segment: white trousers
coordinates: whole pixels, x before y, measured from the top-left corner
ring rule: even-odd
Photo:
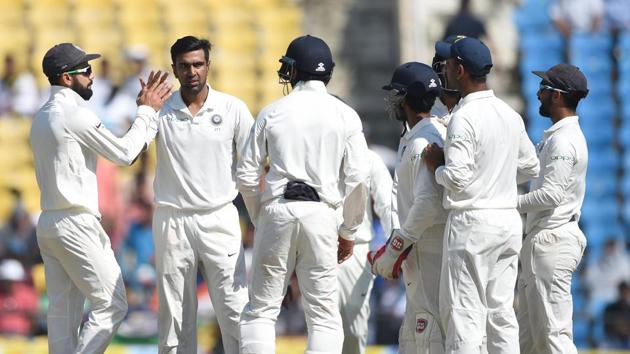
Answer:
[[[37,238],[44,264],[46,284],[49,301],[48,318],[48,346],[50,354],[92,353],[104,353],[117,329],[127,312],[126,294],[120,268],[116,261],[108,237],[96,217],[88,213],[61,211],[45,211],[40,216],[37,227]],[[90,302],[92,307],[87,321],[80,330],[86,297]]]
[[[241,232],[237,208],[230,203],[211,211],[188,211],[167,207],[158,207],[155,212],[153,226],[159,307],[159,353],[197,354],[197,274],[199,268],[207,284],[211,301],[214,308],[221,331],[224,350],[228,354],[238,353],[239,341],[238,322],[242,311],[247,301],[246,274]]]
[[[514,294],[518,269],[518,258],[522,241],[522,224],[520,216],[515,209],[485,209],[481,210],[451,210],[447,221],[440,293],[440,314],[445,332],[445,353],[470,353],[519,354],[518,325],[513,306]]]
[[[577,354],[577,350],[573,342],[572,325],[572,318],[573,308],[571,290],[571,282],[573,274],[579,263],[586,245],[586,239],[578,226],[577,222],[571,222],[554,229],[535,230],[526,237],[521,254],[521,260],[522,270],[518,285],[518,299],[517,314],[519,323],[521,352],[525,354]]]
[[[343,334],[338,305],[337,254],[337,227],[338,223],[335,211],[324,203],[314,202],[291,201],[276,199],[263,206],[257,221],[252,264],[252,280],[250,288],[250,299],[241,318],[241,354],[275,354],[275,325],[286,290],[292,274],[295,269],[302,298],[308,330],[308,339],[306,353],[340,353],[342,349]]]
[[[367,257],[369,250],[369,243],[360,243],[354,245],[353,255],[338,267],[339,294],[339,308],[343,326],[344,338],[342,352],[344,354],[361,354],[365,353],[368,331],[368,321],[370,314],[370,308],[369,303],[374,277],[371,272]]]
[[[399,351],[403,354],[444,354],[444,345],[443,332],[441,328],[439,312],[439,292],[445,224],[433,226],[427,230],[420,241],[416,243],[403,264],[403,277],[406,287],[406,306],[405,315],[399,336]]]

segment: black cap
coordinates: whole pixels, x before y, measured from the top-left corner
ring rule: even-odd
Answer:
[[[436,54],[441,57],[457,59],[472,76],[484,76],[488,74],[493,65],[490,51],[486,45],[476,38],[467,37],[456,41],[452,44],[444,41],[438,42],[435,44]]]
[[[554,66],[546,71],[533,71],[532,73],[543,79],[543,83],[555,88],[569,92],[580,94],[583,99],[588,93],[587,80],[584,74],[576,67],[572,65],[563,63]]]
[[[294,67],[300,71],[319,76],[324,76],[330,74],[335,64],[332,59],[332,54],[328,45],[321,39],[314,36],[307,35],[296,38],[292,41],[287,49],[285,57],[291,58],[294,62]]]
[[[431,67],[425,64],[414,62],[408,62],[397,67],[392,76],[391,83],[382,87],[385,90],[395,90],[407,92],[411,92],[415,95],[421,96],[429,92],[434,92],[439,96],[441,89],[440,79]]]
[[[57,76],[67,71],[77,65],[100,57],[100,54],[88,54],[77,46],[71,43],[62,43],[54,46],[47,51],[43,59],[43,71],[46,76],[49,77]]]

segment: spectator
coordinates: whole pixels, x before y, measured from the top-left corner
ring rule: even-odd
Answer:
[[[0,334],[5,335],[11,335],[28,336],[32,334],[38,309],[38,302],[36,292],[32,285],[26,283],[26,274],[23,266],[18,260],[12,259],[5,259],[0,264]]]
[[[31,217],[25,209],[21,198],[21,194],[18,190],[12,189],[11,192],[14,196],[16,201],[15,206],[7,223],[4,228],[0,231],[0,255],[4,258],[14,258],[20,260],[28,269],[37,262],[41,262],[41,258],[37,244],[35,229]]]
[[[630,1],[626,0],[604,0],[604,7],[605,15],[604,20],[606,27],[614,32],[625,31],[630,30]]]
[[[460,0],[460,8],[458,13],[448,21],[445,32],[443,36],[443,40],[451,36],[462,35],[469,37],[477,38],[478,39],[487,35],[486,29],[484,23],[473,14],[470,10],[470,0]]]
[[[115,93],[116,89],[111,79],[110,62],[107,58],[102,58],[100,62],[100,73],[94,78],[92,86],[93,95],[88,102],[88,105],[98,116],[103,118],[102,121],[108,129],[112,130],[117,128],[109,118],[106,113],[106,108]]]
[[[556,27],[564,37],[570,37],[572,33],[586,33],[595,32],[600,29],[604,13],[604,7],[603,0],[557,0],[550,6],[550,15]],[[623,10],[627,13],[627,8]]]
[[[605,336],[605,347],[617,349],[630,349],[630,285],[626,282],[621,282],[618,286],[619,296],[617,300],[606,307],[603,316]]]
[[[614,237],[605,242],[601,256],[592,264],[586,268],[585,281],[590,292],[590,312],[596,314],[602,309],[601,305],[614,301],[617,290],[617,284],[623,281],[630,282],[630,258],[622,246],[618,244]]]
[[[15,62],[13,55],[9,54],[5,56],[4,71],[0,80],[0,115],[15,114],[31,117],[39,107],[39,93],[36,81],[33,75],[27,71],[20,73]]]

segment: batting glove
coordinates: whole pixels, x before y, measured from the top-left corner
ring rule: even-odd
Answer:
[[[406,258],[411,250],[413,245],[411,241],[398,232],[400,230],[394,230],[387,243],[375,252],[368,252],[368,260],[371,265],[372,274],[383,276],[382,277],[390,280],[399,278],[402,271],[402,263]]]

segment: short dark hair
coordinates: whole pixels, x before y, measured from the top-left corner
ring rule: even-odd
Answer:
[[[206,62],[210,61],[209,60],[209,53],[212,46],[210,42],[206,39],[200,39],[193,36],[187,36],[180,38],[171,46],[170,51],[172,62],[174,64],[178,55],[201,49],[203,49]]]
[[[577,110],[577,107],[581,97],[577,97],[575,94],[571,93],[562,93],[563,98],[565,103],[567,107],[568,108],[574,111]]]
[[[425,113],[430,112],[435,102],[437,96],[434,92],[430,92],[420,96],[411,94],[413,93],[408,93],[405,97],[405,101],[414,112],[419,113]]]

